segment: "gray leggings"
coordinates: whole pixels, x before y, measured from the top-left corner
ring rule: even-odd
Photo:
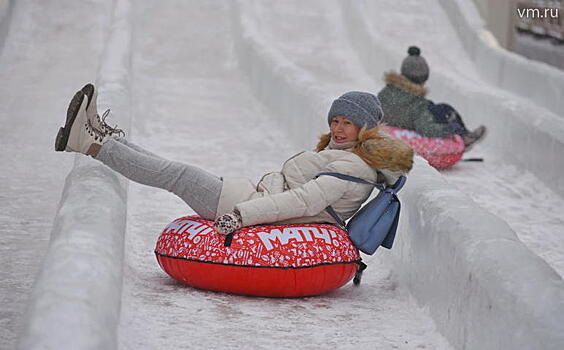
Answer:
[[[168,160],[143,149],[121,137],[114,137],[105,142],[95,158],[122,175],[135,182],[154,187],[165,189],[175,194],[185,202],[201,217],[212,220],[215,218],[223,181],[218,177],[211,174],[197,167]]]

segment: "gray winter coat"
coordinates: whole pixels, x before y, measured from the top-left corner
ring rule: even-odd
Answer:
[[[425,137],[445,137],[450,136],[452,132],[448,125],[443,123],[438,123],[433,115],[428,108],[431,102],[425,98],[427,91],[422,85],[415,84],[402,75],[395,73],[387,73],[385,76],[386,87],[379,92],[378,97],[380,99],[384,113],[383,122],[390,126],[412,130]]]

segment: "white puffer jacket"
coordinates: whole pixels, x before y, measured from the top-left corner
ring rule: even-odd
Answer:
[[[353,215],[369,196],[373,188],[372,186],[338,179],[330,176],[324,176],[314,179],[317,174],[323,172],[335,172],[359,177],[371,182],[375,182],[378,174],[358,156],[351,152],[339,150],[326,150],[319,152],[308,151],[300,153],[287,160],[284,164],[281,172],[267,173],[255,187],[248,179],[224,179],[218,209],[216,216],[237,209],[241,214],[244,226],[273,222],[286,224],[293,223],[334,222],[333,218],[323,210],[331,204],[336,212],[345,220]]]
[[[405,142],[389,137],[375,128],[360,133],[356,150],[331,150],[325,149],[319,152],[309,151],[302,152],[285,161],[281,172],[267,173],[255,187],[248,179],[224,178],[216,216],[236,210],[241,214],[243,226],[265,223],[287,224],[294,223],[317,223],[324,222],[335,223],[334,219],[324,210],[330,204],[343,220],[350,218],[371,194],[373,186],[340,179],[330,176],[314,177],[321,172],[334,172],[358,177],[370,182],[378,182],[385,181],[390,184],[394,183],[398,177],[411,169],[413,152]]]

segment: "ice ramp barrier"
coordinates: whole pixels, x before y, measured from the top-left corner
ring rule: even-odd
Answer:
[[[33,288],[18,347],[23,350],[40,349],[44,350],[61,349],[75,350],[98,349],[110,350],[117,348],[117,331],[120,314],[127,191],[126,180],[98,162],[82,155],[76,155],[74,167],[67,177],[63,193],[55,219],[46,256]],[[119,124],[126,129],[130,129],[129,88],[131,29],[130,0],[116,0],[108,39],[98,74],[97,85],[100,89],[98,106],[111,106]]]
[[[400,194],[403,210],[395,246],[391,254],[398,277],[405,284],[420,303],[428,307],[439,329],[457,349],[564,349],[564,281],[551,267],[527,248],[505,222],[480,207],[469,198],[449,185],[434,168],[429,167],[422,158],[417,157],[415,166],[409,176],[408,182]]]

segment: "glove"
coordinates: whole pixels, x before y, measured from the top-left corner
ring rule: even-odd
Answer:
[[[214,224],[215,229],[219,234],[227,235],[241,228],[242,226],[242,219],[239,213],[234,212],[230,213],[224,214],[217,218]]]

